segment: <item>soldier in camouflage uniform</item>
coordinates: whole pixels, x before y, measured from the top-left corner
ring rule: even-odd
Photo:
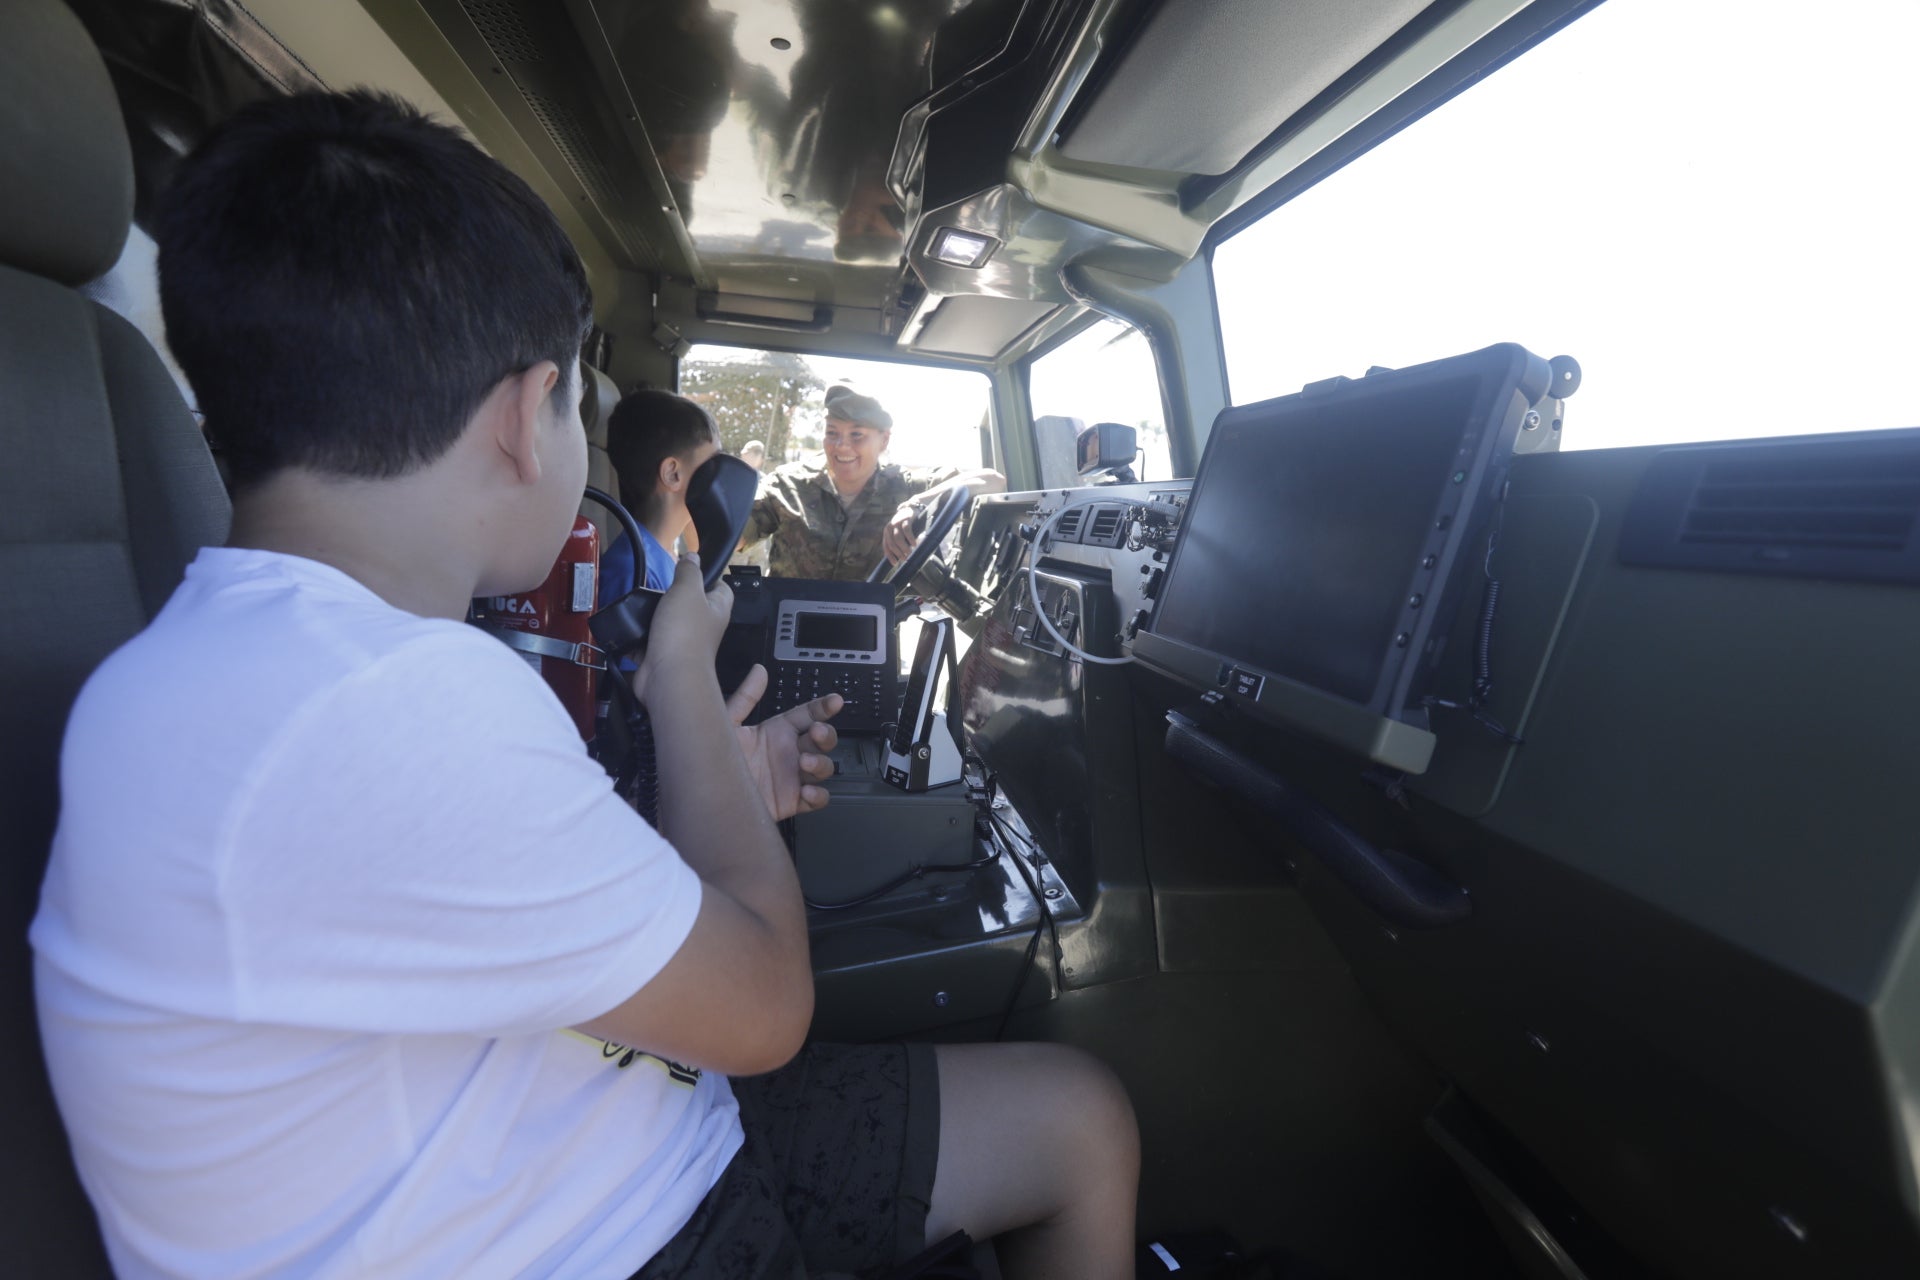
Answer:
[[[786,464],[764,478],[741,543],[742,551],[771,538],[768,571],[771,576],[845,580],[863,580],[885,555],[888,527],[893,526],[895,547],[912,544],[907,525],[926,500],[918,497],[962,482],[977,492],[1003,490],[1005,480],[993,471],[962,472],[952,467],[910,470],[878,462],[890,437],[892,419],[877,401],[837,385],[828,391],[826,449],[822,461]]]

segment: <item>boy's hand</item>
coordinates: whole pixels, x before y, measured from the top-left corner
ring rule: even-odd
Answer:
[[[674,579],[653,616],[647,640],[647,650],[635,674],[632,687],[643,704],[647,703],[646,687],[653,678],[679,679],[699,670],[711,678],[718,646],[732,614],[732,590],[723,582],[716,583],[713,591],[702,594],[702,572],[698,559],[683,555],[677,564]],[[676,673],[662,677],[663,670]]]
[[[824,808],[830,797],[824,788],[813,784],[833,776],[833,762],[826,756],[837,744],[837,731],[826,721],[840,710],[844,702],[838,694],[830,694],[786,711],[752,727],[742,724],[766,691],[768,676],[764,667],[756,663],[727,701],[728,714],[737,728],[740,745],[754,782],[775,821]]]

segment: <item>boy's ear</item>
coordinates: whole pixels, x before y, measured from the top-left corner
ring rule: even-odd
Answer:
[[[674,455],[669,455],[661,461],[657,477],[659,490],[665,492],[678,492],[684,485],[687,477],[685,468],[680,458]]]
[[[541,476],[540,435],[546,402],[559,381],[559,370],[552,361],[541,361],[524,371],[507,377],[494,393],[499,400],[495,428],[497,444],[515,466],[518,478],[524,483],[537,482]]]

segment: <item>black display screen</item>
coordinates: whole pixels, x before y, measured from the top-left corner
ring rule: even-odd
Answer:
[[[796,615],[795,644],[799,649],[814,650],[873,652],[879,647],[878,619],[866,614],[819,613],[802,611]]]
[[[1363,704],[1374,697],[1419,560],[1431,542],[1439,500],[1457,468],[1482,380],[1466,376],[1415,386],[1319,396],[1292,396],[1225,415],[1214,429],[1185,517],[1153,630],[1157,634]]]

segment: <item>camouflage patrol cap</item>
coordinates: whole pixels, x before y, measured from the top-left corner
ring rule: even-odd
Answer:
[[[835,385],[826,392],[825,409],[828,417],[865,424],[880,430],[890,430],[894,421],[875,398],[861,394],[846,385]]]

